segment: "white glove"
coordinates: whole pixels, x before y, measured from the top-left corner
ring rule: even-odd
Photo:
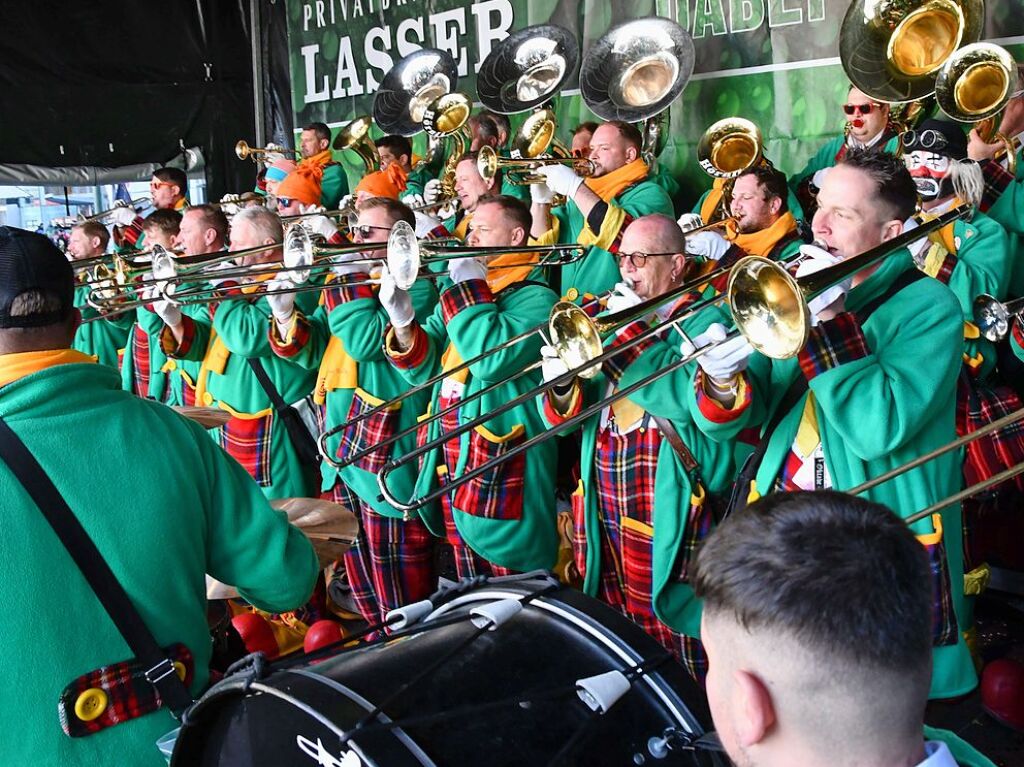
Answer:
[[[487,271],[485,264],[481,261],[475,258],[459,258],[448,261],[450,266],[449,277],[453,283],[458,283],[477,279],[486,281]]]
[[[358,252],[339,254],[334,259],[334,265],[331,270],[338,276],[344,276],[357,273],[368,273],[372,270],[370,264],[367,262],[365,254]]]
[[[555,194],[561,194],[570,199],[573,198],[580,186],[584,183],[584,179],[575,172],[571,167],[561,164],[541,165],[537,170],[545,177],[547,187]]]
[[[381,304],[387,313],[393,327],[398,328],[405,328],[414,321],[415,317],[409,292],[397,287],[385,263],[382,269],[378,297]]]
[[[401,197],[399,201],[411,208],[415,208],[424,205],[426,201],[422,195],[418,193],[411,193]]]
[[[429,179],[424,186],[423,201],[427,204],[434,204],[442,197],[441,188],[441,183],[439,179]]]
[[[310,204],[308,205],[300,203],[299,208],[300,214],[305,215],[313,213],[322,213],[326,210],[321,204]]]
[[[440,219],[420,212],[414,212],[415,224],[415,234],[418,239],[426,238],[431,231],[441,224]]]
[[[685,247],[686,253],[703,257],[709,260],[716,261],[722,258],[731,246],[730,242],[717,232],[711,231],[703,231],[685,237]]]
[[[315,215],[303,220],[303,225],[310,233],[318,235],[329,241],[338,231],[337,227],[334,221],[325,216],[319,215]]]
[[[554,196],[552,191],[546,184],[540,183],[530,184],[531,199],[533,203],[540,204],[550,205]]]
[[[815,172],[812,177],[811,184],[814,187],[819,190],[821,189],[825,178],[830,168],[822,168]]]
[[[338,204],[338,209],[344,210],[345,209],[354,208],[355,201],[352,194],[345,194],[340,200]]]
[[[134,222],[137,215],[135,209],[124,200],[118,200],[115,204],[110,215],[111,220],[117,225],[124,227],[130,226]]]
[[[704,225],[704,221],[700,215],[695,213],[684,213],[677,221],[680,228],[685,233]]]
[[[267,287],[268,293],[266,297],[275,320],[282,325],[290,321],[294,313],[295,293],[276,293],[271,291],[286,290],[294,287],[293,283],[286,279],[275,279],[270,281]]]
[[[240,196],[236,194],[226,194],[220,199],[219,204],[221,210],[226,216],[230,217],[236,214],[241,208]]]
[[[801,260],[794,276],[799,277],[815,273],[831,266],[841,261],[842,259],[815,245],[804,244],[799,247]],[[816,326],[818,322],[818,315],[844,297],[852,283],[852,277],[843,282],[828,289],[823,293],[810,301],[808,306],[812,319],[812,326]]]
[[[159,285],[154,285],[142,291],[142,300],[151,304],[152,310],[167,326],[178,326],[182,321],[182,313],[179,306],[164,298]]]
[[[641,303],[643,299],[633,291],[631,287],[625,282],[619,282],[614,287],[606,302],[606,311],[612,314],[629,309]]]
[[[705,332],[695,337],[692,344],[684,341],[680,351],[685,355],[694,353],[694,347],[699,349],[712,344],[717,344],[700,356],[697,361],[700,366],[709,377],[717,381],[729,381],[746,369],[750,357],[755,350],[742,335],[723,342],[729,331],[720,323],[712,323]]]
[[[549,382],[566,374],[569,369],[566,364],[562,361],[554,347],[547,345],[543,345],[540,350],[542,357],[542,373],[544,382]]]

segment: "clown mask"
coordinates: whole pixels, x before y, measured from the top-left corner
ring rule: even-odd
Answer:
[[[917,188],[922,201],[928,202],[949,196],[953,193],[952,180],[950,176],[952,161],[948,156],[928,149],[918,149],[904,154],[904,160]]]

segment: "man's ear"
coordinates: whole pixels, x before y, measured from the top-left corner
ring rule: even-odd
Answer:
[[[639,151],[635,146],[630,145],[626,150],[626,154],[627,162],[632,162],[636,160],[639,156]]]
[[[772,215],[778,215],[781,209],[782,205],[782,199],[778,197],[773,197],[769,204],[769,209]]]
[[[904,228],[904,221],[892,220],[883,224],[882,235],[881,240],[885,242],[893,239],[902,233]]]
[[[733,693],[735,697],[733,709],[735,713],[734,725],[737,738],[741,747],[748,748],[761,742],[769,735],[775,724],[776,714],[770,692],[762,680],[752,672],[737,669],[734,673]]]

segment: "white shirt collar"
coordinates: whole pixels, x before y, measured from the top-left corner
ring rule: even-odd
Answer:
[[[957,764],[945,742],[937,741],[929,741],[925,743],[925,750],[926,756],[925,760],[919,763],[916,767],[957,767]]]
[[[853,137],[852,134],[848,137],[848,143],[851,147],[864,149],[872,147],[880,141],[885,134],[885,129],[883,128],[877,135],[867,142],[861,142]]]

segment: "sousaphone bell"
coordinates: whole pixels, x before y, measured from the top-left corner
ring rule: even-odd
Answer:
[[[576,73],[579,57],[577,40],[570,31],[558,25],[542,24],[519,30],[495,45],[482,63],[477,78],[479,100],[490,110],[503,114],[519,113],[544,104],[560,91],[567,81]]]
[[[414,52],[398,61],[386,75],[374,98],[372,113],[374,121],[383,132],[410,137],[423,130],[423,120],[428,107],[440,97],[455,90],[458,80],[456,63],[450,54],[439,49],[425,48]]]

